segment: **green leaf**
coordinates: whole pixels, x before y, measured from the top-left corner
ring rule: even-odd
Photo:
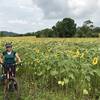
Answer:
[[[59,73],[55,70],[53,71],[52,71],[49,73],[53,76],[57,75]]]
[[[70,72],[69,77],[72,79],[74,79],[74,75],[71,73]]]
[[[50,70],[51,68],[51,66],[47,66],[47,70]]]
[[[69,82],[69,80],[65,78],[64,79],[65,84],[68,84]]]
[[[43,72],[38,73],[38,76],[42,76],[43,74]]]
[[[95,69],[94,71],[100,78],[100,69]]]

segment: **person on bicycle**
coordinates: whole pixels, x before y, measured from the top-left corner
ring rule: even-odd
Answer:
[[[9,70],[10,69],[13,74],[12,77],[15,77],[16,75],[16,63],[20,63],[21,61],[20,57],[19,57],[18,53],[17,53],[13,50],[12,45],[11,43],[7,43],[5,44],[5,48],[6,50],[1,54],[0,55],[0,62],[3,66],[5,76],[6,74],[6,79],[4,81],[4,94],[6,91],[8,80],[8,79],[11,77],[7,76],[7,74]]]

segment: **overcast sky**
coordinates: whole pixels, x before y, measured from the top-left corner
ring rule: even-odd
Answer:
[[[15,32],[22,33],[30,32],[39,30],[53,26],[58,20],[62,20],[65,17],[70,17],[75,19],[76,23],[78,23],[78,25],[81,25],[83,21],[89,19],[93,21],[95,25],[100,25],[100,18],[99,20],[100,14],[100,0],[0,0],[0,31],[2,30],[11,31]]]

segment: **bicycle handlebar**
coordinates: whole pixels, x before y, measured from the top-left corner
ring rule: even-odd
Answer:
[[[22,63],[17,63],[13,64],[10,65],[17,65],[15,66],[19,65],[22,66]],[[0,63],[1,66],[0,67],[2,67],[6,64],[3,63]]]

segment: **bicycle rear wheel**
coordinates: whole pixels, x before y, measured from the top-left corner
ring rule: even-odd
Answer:
[[[6,95],[4,100],[20,100],[20,94],[19,89],[20,91],[19,87],[19,83],[16,78],[14,78],[8,82],[7,89],[7,95]]]

